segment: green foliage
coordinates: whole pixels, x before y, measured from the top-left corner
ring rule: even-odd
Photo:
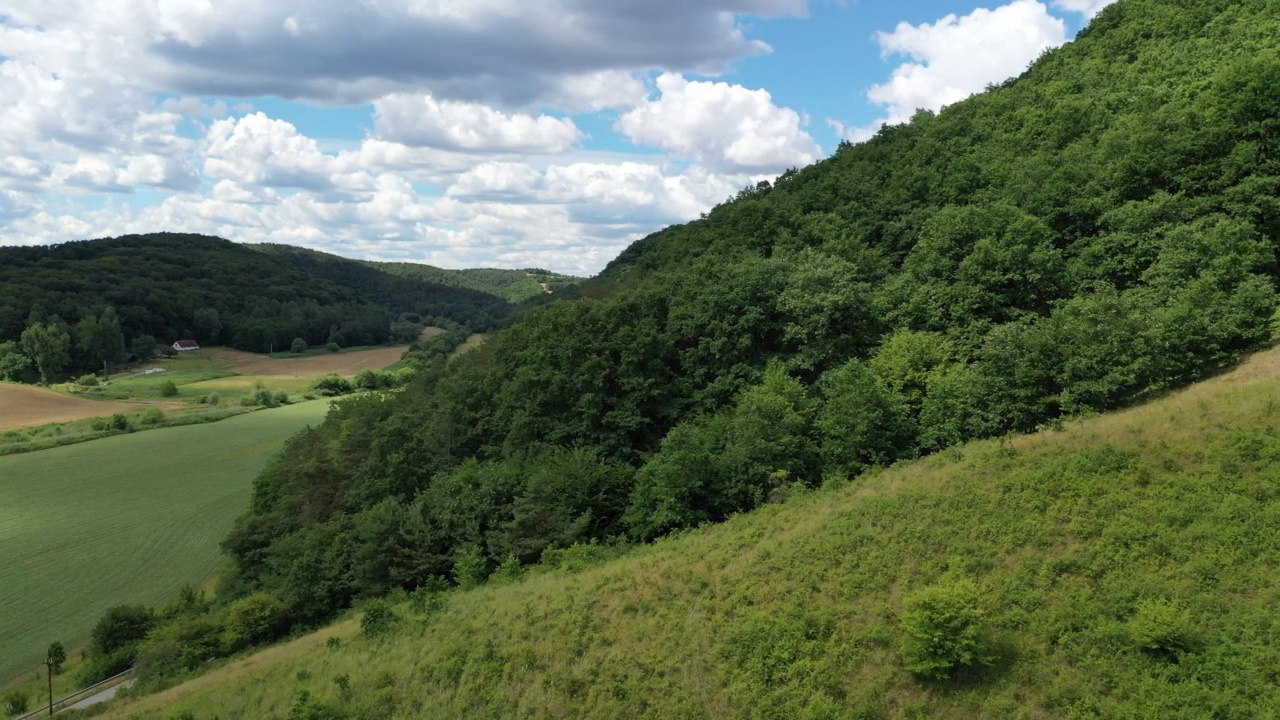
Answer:
[[[983,591],[971,580],[954,580],[922,590],[907,598],[901,624],[902,639],[901,648],[902,660],[908,671],[922,678],[945,680],[956,670],[990,663],[993,659],[989,646],[986,610],[983,603]]]
[[[369,602],[365,605],[363,614],[361,618],[361,632],[367,636],[376,636],[384,634],[391,630],[400,619],[390,603],[382,599],[377,599]]]
[[[92,630],[85,663],[80,668],[81,681],[85,684],[92,684],[124,671],[133,665],[140,645],[145,640],[155,624],[155,616],[151,609],[144,606],[117,606],[109,609],[99,620]]]
[[[227,648],[224,644],[224,638],[227,633],[219,618],[207,615],[181,616],[159,626],[138,646],[136,658],[137,671],[142,681],[154,683],[175,677],[195,669],[206,662],[226,654]]]
[[[20,344],[23,354],[31,360],[38,370],[42,384],[48,385],[51,375],[61,370],[70,360],[71,339],[66,330],[55,324],[34,323],[21,333]]]
[[[165,418],[165,414],[161,409],[152,407],[143,412],[140,418],[141,425],[156,425],[162,423]]]
[[[46,655],[45,664],[53,674],[60,674],[67,659],[66,651],[61,642],[55,641],[47,648]]]
[[[330,341],[324,346],[328,351],[332,353],[336,353],[341,350],[341,346],[337,342]]]
[[[483,332],[507,318],[514,308],[507,300],[481,292],[393,274],[360,262],[284,246],[251,247],[205,236],[162,233],[66,243],[47,247],[17,247],[0,249],[0,343],[16,339],[33,324],[58,326],[69,338],[64,354],[42,349],[45,381],[69,363],[76,371],[92,370],[125,360],[126,346],[143,362],[149,359],[159,337],[162,352],[175,340],[190,337],[205,345],[223,344],[258,352],[289,347],[295,338],[317,347],[334,340],[344,346],[375,345],[392,340],[392,319],[407,313],[438,315]],[[29,347],[23,352],[35,361]]]
[[[901,397],[884,387],[865,362],[852,360],[822,377],[820,385],[825,400],[817,423],[824,469],[829,473],[847,476],[855,475],[869,467],[886,464],[911,453],[915,440],[913,427]]]
[[[161,397],[174,397],[178,395],[178,388],[172,381],[166,380],[159,385],[158,391]]]
[[[22,381],[32,364],[31,358],[24,352],[22,347],[18,342],[12,341],[0,342],[0,380],[16,382]]]
[[[294,353],[300,353],[305,352],[308,348],[308,342],[302,338],[294,338],[290,346],[290,351]]]
[[[289,710],[285,720],[342,720],[345,716],[341,713],[329,707],[314,697],[306,690],[300,690],[294,703]]]
[[[76,380],[76,384],[82,387],[96,387],[100,386],[100,382],[96,376],[91,374],[83,375]]]
[[[1194,624],[1190,611],[1179,603],[1168,599],[1148,599],[1138,603],[1136,611],[1128,622],[1128,631],[1134,642],[1142,651],[1174,658],[1192,649],[1195,644]]]
[[[271,593],[257,592],[239,599],[227,606],[226,613],[224,644],[233,651],[278,638],[287,625],[284,604]]]
[[[473,546],[458,552],[453,568],[452,574],[455,582],[460,588],[469,589],[483,584],[490,574],[489,564],[482,550],[478,547]]]
[[[3,697],[4,709],[6,713],[11,716],[15,716],[23,714],[27,712],[29,708],[30,696],[24,691],[16,688],[8,691]]]
[[[311,388],[323,396],[330,397],[352,393],[354,389],[350,381],[336,374],[331,374],[317,379],[311,384]]]

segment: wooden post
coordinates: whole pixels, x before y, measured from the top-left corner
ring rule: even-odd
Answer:
[[[53,716],[53,707],[54,703],[53,694],[52,676],[53,666],[48,657],[46,661],[46,666],[48,674],[49,704],[49,715]]]

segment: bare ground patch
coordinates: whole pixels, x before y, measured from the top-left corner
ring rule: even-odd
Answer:
[[[0,383],[0,432],[21,428],[61,422],[65,422],[120,413],[138,412],[148,407],[173,407],[174,403],[133,403],[97,401],[73,397],[42,388],[14,384]]]
[[[352,376],[365,369],[381,369],[392,365],[400,360],[408,346],[396,346],[355,352],[315,355],[297,358],[272,358],[268,356],[231,349],[219,349],[207,352],[208,357],[230,363],[228,369],[243,375],[292,376],[296,377],[325,375],[331,373]]]

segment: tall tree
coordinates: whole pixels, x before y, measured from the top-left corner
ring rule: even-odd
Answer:
[[[102,363],[103,375],[107,374],[109,364],[120,360],[124,353],[124,338],[115,309],[109,305],[98,318],[89,314],[75,326],[76,345],[81,352],[96,363]]]
[[[69,352],[71,344],[69,335],[56,324],[35,323],[25,330],[19,340],[24,353],[35,363],[43,384],[48,386],[50,374],[59,371],[66,365],[70,358]]]

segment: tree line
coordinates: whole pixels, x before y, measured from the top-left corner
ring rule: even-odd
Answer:
[[[149,359],[156,349],[183,338],[258,352],[289,350],[297,338],[309,345],[354,346],[414,342],[428,324],[447,323],[480,332],[493,329],[508,320],[514,308],[504,299],[486,293],[391,275],[357,261],[280,246],[247,247],[211,237],[163,233],[32,247],[0,248],[0,378],[48,381],[59,373],[79,374],[134,359]]]

